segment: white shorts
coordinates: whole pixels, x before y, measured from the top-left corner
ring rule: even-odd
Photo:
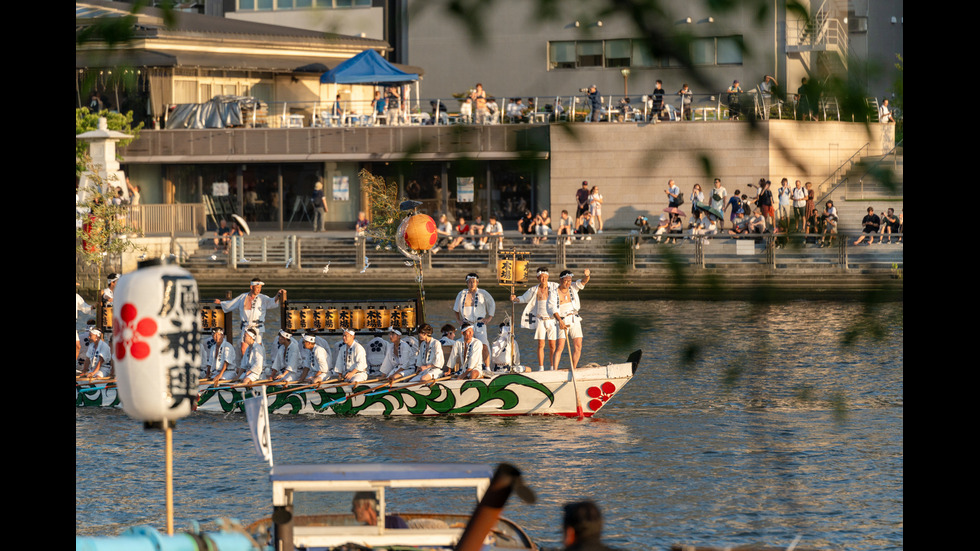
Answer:
[[[581,321],[577,321],[567,326],[568,337],[571,339],[582,338],[583,336],[581,325]],[[557,339],[560,340],[565,340],[565,332],[559,329]]]
[[[349,382],[362,382],[367,380],[368,376],[367,372],[360,372],[352,378]]]
[[[538,318],[535,331],[535,340],[556,340],[556,325],[555,320],[551,319],[543,320]]]
[[[419,374],[412,378],[410,382],[421,382],[425,376],[429,376],[433,379],[437,379],[443,377],[443,372],[442,368],[432,367],[434,368],[429,368],[423,371]]]
[[[284,376],[282,380],[284,382],[296,382],[300,380],[300,376],[301,370],[300,372],[294,371],[287,371]]]

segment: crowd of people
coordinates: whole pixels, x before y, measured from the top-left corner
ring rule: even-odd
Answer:
[[[840,215],[832,200],[827,201],[823,211],[818,211],[815,204],[815,192],[811,183],[797,180],[792,187],[786,177],[774,191],[771,180],[761,178],[757,184],[748,184],[746,192],[736,188],[731,195],[718,177],[706,196],[699,183],[694,183],[690,194],[684,194],[673,179],[669,180],[664,190],[669,205],[660,216],[657,225],[651,224],[648,216],[638,215],[634,223],[640,236],[650,234],[653,241],[671,243],[683,238],[700,238],[716,235],[727,235],[735,237],[765,234],[819,234],[819,238],[810,236],[821,245],[829,245],[838,233]],[[868,213],[862,223],[864,233],[901,234],[904,215],[894,213],[894,209],[888,209],[887,219],[880,219],[869,206]],[[679,207],[690,204],[690,217]],[[635,240],[635,248],[639,247],[642,237]],[[883,234],[879,239],[879,243],[885,242]],[[854,244],[860,244],[864,239],[858,239]],[[899,235],[895,242],[902,242]]]
[[[201,379],[214,385],[269,383],[356,383],[370,380],[404,381],[424,383],[451,377],[469,379],[491,377],[502,371],[522,371],[519,346],[512,337],[510,320],[497,324],[497,337],[491,342],[488,330],[496,313],[496,302],[489,292],[480,288],[478,273],[468,273],[465,278],[466,287],[458,293],[452,307],[457,322],[441,326],[441,337],[435,337],[433,326],[423,323],[412,336],[393,326],[387,330],[387,340],[375,335],[366,345],[359,342],[353,329],[343,329],[339,343],[331,345],[322,333],[311,331],[295,333],[280,329],[269,346],[263,336],[267,311],[280,305],[284,293],[281,289],[273,298],[262,293],[264,283],[259,277],[251,280],[249,291],[229,300],[214,300],[223,311],[234,314],[239,323],[240,342],[232,343],[222,328],[214,329],[203,343]],[[579,292],[589,283],[590,273],[587,269],[582,279],[573,282],[573,274],[567,270],[562,272],[558,283],[548,282],[548,269],[540,268],[537,273],[538,283],[520,297],[512,296],[511,301],[528,303],[520,327],[534,331],[538,346],[538,369],[558,369],[567,338],[570,342],[569,358],[574,367],[581,357],[583,333],[581,324]],[[111,347],[94,326],[89,332],[83,363],[76,366],[76,378],[91,380],[113,378]],[[92,311],[76,293],[76,315]],[[111,291],[117,277],[111,280],[102,300],[111,308]],[[81,343],[76,332],[76,364],[81,354]],[[549,350],[546,362],[544,350]]]

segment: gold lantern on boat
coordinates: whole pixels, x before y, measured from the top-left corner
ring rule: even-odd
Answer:
[[[293,307],[288,307],[285,312],[284,316],[285,316],[284,324],[287,331],[292,332],[297,332],[301,329],[300,322],[300,311]]]
[[[503,251],[498,253],[497,268],[498,283],[502,285],[513,285],[526,282],[528,276],[529,252],[524,252],[516,251]]]
[[[351,328],[355,330],[355,331],[363,329],[365,326],[366,318],[366,314],[364,309],[359,306],[355,306],[351,311]]]
[[[338,329],[353,329],[352,312],[347,306],[344,306],[339,309],[338,314]]]
[[[325,310],[325,318],[322,330],[337,330],[340,328],[339,313],[337,308],[333,307],[330,307]]]
[[[308,307],[305,307],[299,310],[300,324],[303,329],[310,329],[314,327],[314,313],[312,309]]]

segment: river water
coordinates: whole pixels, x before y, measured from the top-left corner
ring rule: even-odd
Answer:
[[[729,546],[747,544],[788,545],[799,536],[799,546],[832,549],[900,549],[904,538],[903,489],[903,304],[875,305],[807,301],[762,305],[745,302],[590,302],[583,291],[583,307],[588,325],[583,363],[624,361],[630,349],[644,350],[637,376],[594,419],[538,418],[450,418],[396,419],[272,416],[272,445],[276,464],[378,461],[512,463],[521,469],[539,501],[531,506],[513,498],[504,514],[523,525],[542,546],[559,547],[561,504],[587,498],[597,500],[606,518],[604,541],[625,549],[665,549],[674,544]],[[76,535],[117,534],[129,526],[146,524],[165,529],[163,434],[145,430],[120,410],[76,408]],[[255,454],[244,415],[197,414],[179,422],[174,433],[176,529],[226,516],[248,522],[272,513],[268,465]],[[427,319],[435,327],[452,320],[448,304],[428,304]],[[526,364],[536,355],[527,330],[517,333]]]

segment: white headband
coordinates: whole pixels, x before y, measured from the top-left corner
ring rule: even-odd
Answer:
[[[315,343],[316,341],[314,336],[309,334],[305,334],[303,338],[304,341],[307,342],[311,343]]]
[[[279,336],[288,340],[292,339],[292,335],[284,330],[280,330],[279,332]]]

